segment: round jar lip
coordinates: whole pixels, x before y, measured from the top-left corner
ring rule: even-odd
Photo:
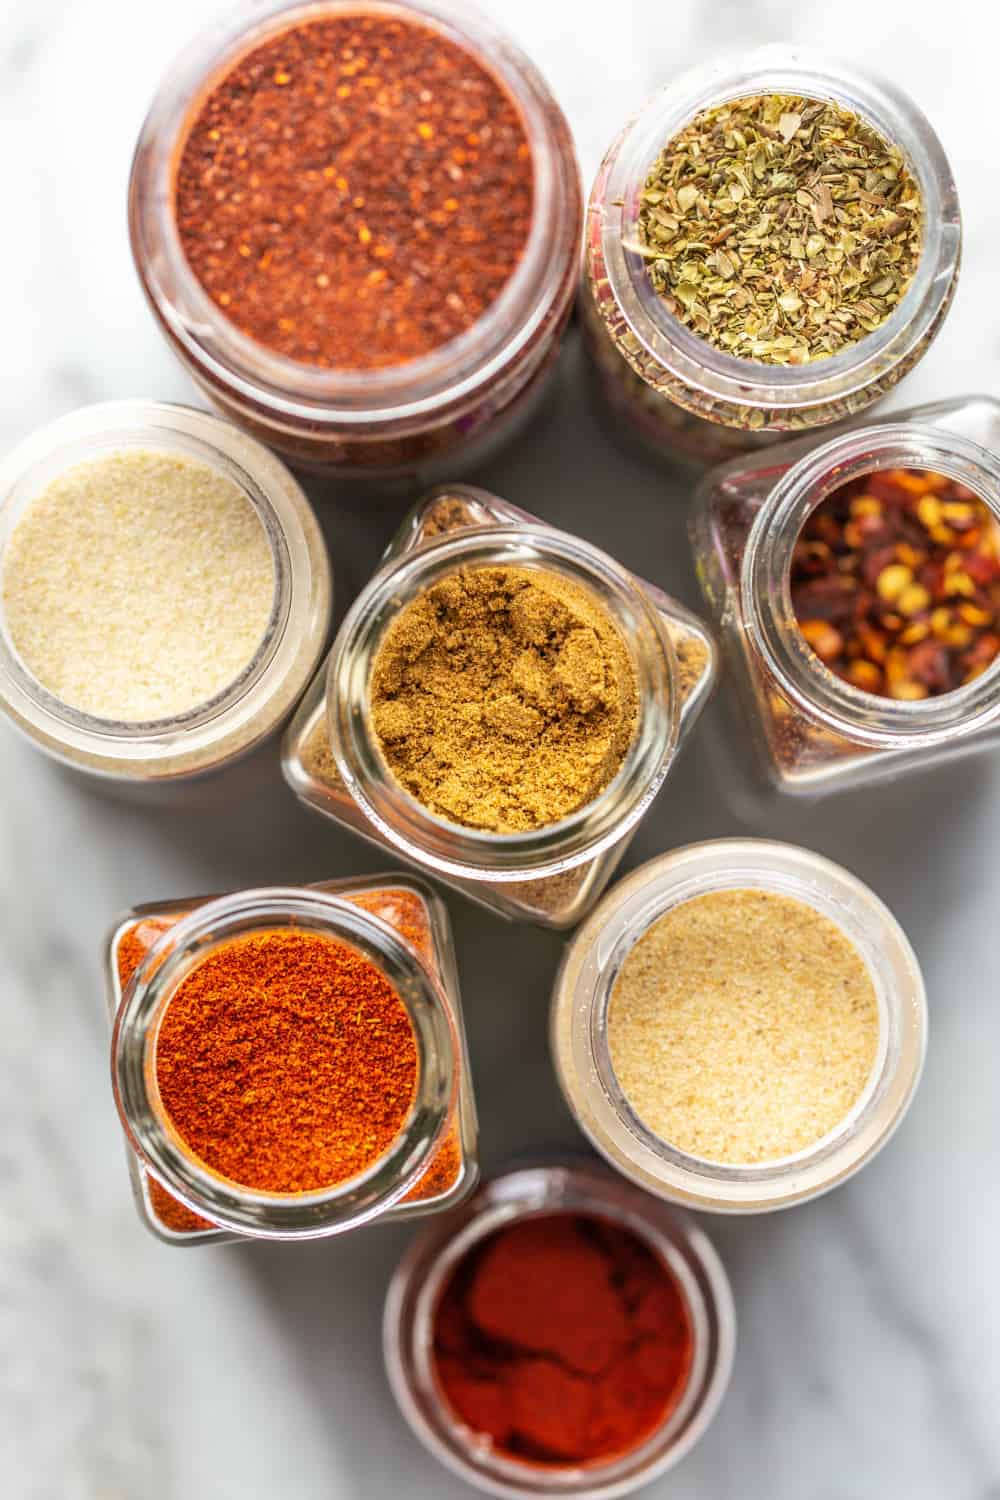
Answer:
[[[196,37],[173,63],[149,110],[135,150],[129,191],[132,252],[152,303],[173,337],[215,383],[290,419],[366,430],[415,422],[452,405],[465,405],[509,367],[549,321],[555,299],[573,292],[559,253],[565,223],[574,216],[582,224],[582,189],[567,124],[546,83],[529,59],[477,10],[455,0],[267,0],[263,6],[241,8]],[[187,265],[173,215],[173,171],[196,104],[240,59],[270,37],[337,13],[381,14],[436,31],[463,49],[499,83],[520,113],[532,152],[534,203],[531,227],[520,261],[496,300],[467,331],[423,357],[378,370],[350,371],[316,367],[281,356],[245,334],[220,311]]]
[[[618,842],[643,817],[667,773],[678,743],[679,717],[676,658],[668,632],[638,583],[621,565],[585,541],[541,524],[483,526],[434,540],[390,562],[377,572],[349,610],[331,650],[327,683],[327,716],[331,746],[344,786],[383,836],[421,865],[465,878],[504,882],[547,877],[578,866]],[[368,707],[370,669],[382,637],[400,610],[441,578],[463,568],[510,566],[558,573],[597,596],[631,652],[636,675],[639,706],[636,732],[616,776],[593,801],[557,822],[524,833],[496,833],[455,824],[437,816],[408,793],[387,768],[372,729]]]
[[[159,720],[123,721],[95,716],[62,702],[25,667],[4,627],[0,603],[0,700],[16,724],[55,753],[101,774],[126,778],[157,774],[163,762],[177,762],[177,775],[212,766],[212,751],[258,719],[269,695],[278,691],[302,647],[287,628],[298,591],[296,575],[308,547],[295,506],[311,517],[305,497],[289,470],[274,454],[224,420],[196,409],[163,402],[122,400],[84,406],[34,431],[0,462],[0,569],[5,545],[19,517],[49,480],[81,463],[113,453],[144,450],[194,458],[235,482],[256,514],[266,535],[274,569],[274,598],[267,628],[251,660],[226,689],[182,714]],[[314,580],[324,628],[331,608],[329,568]],[[315,652],[306,669],[311,671],[324,642],[318,632]]]
[[[927,118],[904,92],[877,74],[796,48],[775,44],[691,69],[654,96],[623,134],[615,149],[604,197],[607,206],[600,236],[604,261],[613,296],[638,343],[683,386],[736,412],[750,408],[802,411],[849,399],[889,374],[911,356],[947,309],[960,262],[961,224],[957,195],[945,153]],[[743,97],[772,93],[796,94],[833,102],[853,111],[901,149],[922,190],[924,206],[923,246],[916,272],[901,302],[880,327],[831,357],[796,366],[769,365],[725,353],[678,322],[653,290],[640,255],[624,247],[623,222],[632,228],[648,170],[662,147],[703,110]]]
[[[383,1346],[389,1382],[402,1415],[428,1451],[455,1474],[483,1492],[515,1499],[550,1495],[578,1496],[593,1500],[614,1500],[670,1470],[696,1445],[716,1415],[730,1380],[735,1350],[736,1318],[731,1289],[722,1263],[704,1232],[683,1214],[656,1201],[584,1154],[517,1163],[484,1182],[464,1204],[439,1219],[411,1244],[394,1274],[387,1296],[383,1324]],[[664,1262],[682,1290],[693,1332],[693,1359],[684,1390],[659,1429],[635,1449],[610,1461],[582,1466],[535,1466],[493,1453],[488,1444],[476,1439],[449,1409],[434,1380],[431,1347],[434,1309],[449,1275],[472,1248],[493,1233],[523,1219],[562,1213],[603,1218],[635,1234]]]
[[[594,910],[568,946],[554,990],[551,1023],[552,1052],[562,1091],[574,1116],[597,1150],[640,1186],[670,1201],[723,1213],[763,1212],[790,1207],[828,1192],[862,1168],[887,1143],[905,1115],[919,1083],[926,1050],[927,1014],[925,987],[916,955],[895,917],[869,887],[841,866],[809,850],[769,840],[730,838],[689,845],[649,861],[619,883]],[[730,1165],[695,1157],[655,1135],[635,1113],[616,1081],[608,1049],[606,1021],[608,1002],[624,958],[654,922],[669,910],[710,891],[760,889],[800,900],[833,921],[859,951],[875,986],[880,1016],[879,1052],[866,1088],[842,1121],[812,1146],[793,1155],[761,1163]]]
[[[220,1228],[254,1238],[297,1239],[324,1236],[352,1229],[380,1215],[415,1187],[445,1132],[458,1089],[457,1037],[438,981],[390,924],[345,898],[306,888],[269,886],[211,900],[173,923],[149,949],[126,986],[114,1025],[111,1047],[112,1087],[125,1134],[150,1173],[182,1203]],[[155,1050],[159,1027],[177,988],[201,959],[238,935],[278,929],[316,932],[352,946],[380,970],[404,1002],[413,1028],[418,1057],[416,1094],[408,1116],[389,1149],[356,1176],[326,1188],[297,1193],[271,1193],[244,1186],[209,1169],[184,1145],[161,1102],[156,1077]]]
[[[995,662],[977,678],[949,693],[912,702],[864,692],[829,670],[809,648],[799,629],[792,602],[790,574],[793,548],[809,515],[829,494],[857,477],[889,468],[916,468],[942,473],[974,490],[1000,521],[1000,459],[971,440],[926,424],[883,422],[842,435],[809,452],[782,476],[755,518],[744,553],[740,577],[741,606],[748,634],[785,694],[808,716],[854,741],[880,748],[927,748],[985,727],[1000,717],[1000,662]]]

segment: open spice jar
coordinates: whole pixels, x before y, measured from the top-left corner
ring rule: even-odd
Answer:
[[[688,1207],[728,1213],[771,1211],[808,1200],[848,1179],[880,1150],[903,1118],[919,1081],[926,1044],[926,1002],[922,976],[913,950],[895,919],[873,892],[847,871],[810,851],[770,841],[730,839],[680,848],[639,868],[611,890],[569,944],[554,988],[551,1021],[552,1054],[564,1096],[579,1125],[610,1163],[648,1191]]]
[[[761,783],[786,793],[812,797],[991,748],[1000,739],[1000,545],[1000,462],[1000,402],[977,396],[933,404],[866,425],[817,447],[801,441],[775,448],[764,458],[734,461],[706,477],[696,497],[691,536],[702,587],[720,626],[738,695],[724,705],[740,721],[742,742],[749,726]],[[716,737],[725,752],[729,731]]]
[[[710,634],[695,615],[582,540],[560,532],[486,491],[456,486],[439,489],[415,507],[342,625],[325,670],[316,678],[285,736],[284,771],[290,786],[308,804],[507,916],[562,928],[576,922],[605,886],[711,691],[717,652]]]
[[[655,96],[612,144],[598,173],[588,208],[582,318],[595,376],[621,430],[631,431],[657,454],[705,465],[775,441],[783,435],[844,420],[879,399],[922,358],[951,304],[960,262],[961,230],[956,188],[940,143],[916,104],[885,80],[781,47],[692,69]]]
[[[403,1415],[429,1452],[466,1482],[491,1494],[513,1497],[563,1495],[600,1500],[625,1494],[674,1467],[700,1439],[718,1410],[730,1377],[735,1343],[735,1313],[726,1273],[705,1234],[689,1220],[621,1180],[595,1161],[583,1158],[518,1166],[486,1182],[468,1202],[436,1224],[410,1247],[390,1286],[384,1317],[384,1348],[390,1383]]]
[[[333,584],[324,540],[306,497],[284,463],[238,428],[204,412],[164,403],[123,401],[82,408],[29,435],[0,465],[0,710],[39,747],[75,768],[126,783],[164,783],[215,770],[250,750],[281,726],[314,671],[328,636]]]
[[[151,108],[138,142],[129,193],[133,255],[151,308],[172,347],[213,404],[296,462],[351,480],[427,480],[442,465],[478,463],[529,416],[543,393],[574,298],[582,223],[582,191],[569,128],[547,87],[528,59],[484,17],[448,0],[358,4],[358,0],[269,1],[210,28],[175,62]]]
[[[441,901],[418,880],[394,874],[137,907],[115,926],[107,951],[108,995],[113,1020],[112,1075],[138,1211],[150,1231],[171,1244],[186,1245],[245,1237],[295,1239],[337,1234],[376,1218],[401,1218],[434,1212],[460,1201],[477,1179],[477,1129],[450,926]]]

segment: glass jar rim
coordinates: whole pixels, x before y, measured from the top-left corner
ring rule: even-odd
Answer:
[[[927,423],[886,421],[871,424],[827,441],[803,456],[778,481],[755,518],[748,537],[740,572],[741,606],[749,635],[784,693],[808,716],[854,741],[882,748],[928,747],[983,728],[1000,717],[1000,660],[978,677],[951,692],[915,701],[897,700],[865,692],[831,672],[808,647],[798,627],[792,602],[790,573],[793,548],[810,513],[831,493],[854,478],[889,468],[916,468],[943,473],[976,492],[1000,522],[1000,458],[971,440]]]
[[[116,1106],[127,1137],[149,1172],[181,1202],[219,1227],[247,1237],[278,1239],[310,1238],[342,1232],[371,1220],[405,1196],[416,1184],[444,1134],[458,1091],[457,1041],[450,1012],[437,979],[392,925],[346,898],[304,887],[263,887],[213,899],[191,910],[165,930],[143,957],[125,988],[114,1024],[111,1046],[112,1084]],[[155,1073],[155,1048],[159,1027],[178,986],[206,955],[239,935],[284,928],[319,933],[351,946],[380,970],[404,1003],[412,1026],[418,1055],[416,1094],[407,1118],[387,1150],[358,1175],[330,1187],[298,1193],[277,1194],[246,1187],[205,1167],[178,1136],[160,1099]]]
[[[827,1192],[860,1170],[888,1141],[906,1113],[921,1077],[926,1048],[927,1014],[925,987],[916,955],[895,916],[865,883],[836,863],[805,848],[766,839],[732,837],[685,846],[641,865],[606,895],[570,942],[552,995],[552,1051],[564,1096],[595,1148],[643,1187],[673,1201],[718,1212],[739,1213],[787,1208]],[[731,1165],[695,1157],[663,1140],[646,1126],[618,1086],[610,1056],[606,1022],[608,1003],[623,960],[658,917],[707,892],[753,888],[785,895],[807,904],[837,925],[863,958],[878,996],[880,1019],[879,1051],[865,1090],[836,1127],[803,1151],[767,1162]],[[561,1065],[562,1045],[576,1045],[596,1086],[595,1100],[583,1115],[566,1068]]]
[[[519,1161],[482,1183],[471,1198],[412,1242],[390,1282],[383,1320],[383,1348],[389,1382],[404,1418],[431,1453],[450,1470],[481,1490],[516,1500],[547,1495],[581,1496],[591,1500],[613,1500],[672,1469],[699,1441],[719,1409],[730,1379],[735,1352],[736,1316],[730,1285],[722,1263],[705,1233],[685,1214],[648,1196],[592,1158],[569,1155],[543,1161]],[[635,1449],[609,1462],[559,1470],[515,1462],[466,1439],[461,1421],[450,1417],[433,1381],[429,1344],[434,1306],[448,1276],[473,1247],[494,1232],[524,1219],[562,1213],[591,1215],[620,1225],[643,1241],[665,1264],[681,1288],[692,1325],[693,1359],[683,1393],[658,1430]]]
[[[461,878],[516,882],[559,874],[591,859],[618,842],[641,819],[660,788],[676,750],[679,733],[678,670],[672,641],[660,616],[632,574],[592,544],[544,524],[518,526],[500,525],[471,527],[424,544],[387,562],[374,576],[349,609],[331,650],[327,681],[327,719],[331,748],[345,787],[382,836],[419,863]],[[451,823],[431,812],[405,790],[385,765],[368,714],[368,666],[392,617],[440,578],[463,568],[500,565],[556,571],[597,596],[631,653],[639,698],[637,731],[614,778],[592,801],[555,823],[522,833],[495,833]]]
[[[937,322],[949,300],[960,258],[961,224],[957,194],[946,155],[929,121],[909,96],[876,73],[783,44],[774,44],[692,68],[652,97],[615,145],[604,198],[613,211],[605,213],[601,234],[602,253],[613,296],[637,342],[682,385],[731,408],[806,409],[848,399],[907,360]],[[653,291],[641,256],[626,247],[627,229],[635,223],[639,199],[650,165],[664,145],[700,111],[734,99],[772,91],[832,100],[860,116],[900,149],[920,184],[924,207],[923,244],[917,270],[901,302],[878,328],[831,357],[796,366],[767,365],[719,350],[677,320]]]
[[[16,722],[35,731],[60,754],[61,746],[99,759],[105,775],[128,775],[144,764],[154,771],[158,762],[206,754],[258,716],[265,697],[276,689],[302,645],[290,638],[289,622],[300,588],[295,577],[304,539],[298,536],[304,514],[314,526],[305,496],[286,466],[267,448],[218,416],[178,404],[140,400],[118,400],[81,407],[35,430],[0,461],[0,568],[12,525],[4,517],[22,485],[38,490],[37,476],[50,469],[53,476],[87,460],[126,449],[146,449],[192,457],[234,481],[252,507],[264,530],[274,567],[274,595],[269,622],[252,658],[233,682],[209,700],[177,716],[158,720],[130,722],[97,717],[63,702],[42,685],[22,663],[0,618],[0,694]],[[324,617],[329,614],[330,579],[328,569],[320,583]]]
[[[288,418],[369,429],[415,421],[447,405],[464,405],[516,359],[547,319],[564,276],[552,246],[575,196],[581,197],[578,169],[557,171],[554,144],[560,132],[550,119],[554,111],[569,141],[569,129],[545,81],[528,57],[477,8],[458,0],[268,0],[250,7],[246,1],[199,33],[174,61],[151,104],[135,148],[129,190],[133,255],[148,277],[151,302],[180,346],[217,383]],[[172,180],[180,142],[196,101],[245,54],[271,36],[337,12],[385,14],[438,32],[462,48],[499,83],[517,108],[532,148],[534,201],[528,241],[510,279],[484,314],[463,334],[418,359],[382,369],[349,371],[316,367],[281,356],[245,334],[221,312],[190,269],[174,222]]]

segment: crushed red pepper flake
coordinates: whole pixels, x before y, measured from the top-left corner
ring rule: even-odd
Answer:
[[[177,227],[184,252],[197,280],[242,332],[288,359],[322,367],[361,370],[395,366],[429,353],[469,329],[499,296],[521,259],[529,232],[534,196],[532,157],[519,111],[502,85],[471,53],[427,25],[361,11],[306,22],[281,31],[238,59],[197,108],[179,155],[174,190]]]
[[[1000,654],[1000,527],[992,510],[973,490],[940,473],[915,469],[891,469],[860,476],[829,494],[807,519],[794,548],[790,578],[792,602],[799,629],[810,648],[833,673],[865,692],[904,701],[916,701],[948,693],[980,676]]]

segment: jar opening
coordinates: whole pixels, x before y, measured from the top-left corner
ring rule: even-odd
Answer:
[[[479,528],[435,541],[385,567],[364,590],[346,618],[331,653],[327,692],[328,727],[338,768],[348,790],[383,835],[416,859],[460,876],[512,881],[561,873],[593,857],[619,839],[640,818],[661,785],[678,740],[677,663],[670,638],[657,613],[633,579],[619,565],[579,539],[538,526]],[[388,768],[371,721],[369,691],[374,663],[386,631],[404,606],[453,573],[479,568],[508,568],[554,574],[596,598],[631,655],[636,678],[637,710],[635,729],[616,775],[594,799],[553,823],[526,831],[496,833],[447,821],[411,795]]]
[[[807,716],[862,744],[896,746],[938,743],[985,726],[1000,715],[1000,659],[952,690],[912,700],[870,692],[830,670],[800,630],[793,593],[792,574],[795,549],[810,518],[833,495],[869,475],[911,470],[940,475],[975,494],[1000,526],[1000,460],[973,442],[918,424],[885,423],[837,438],[806,455],[782,477],[754,520],[743,559],[740,588],[746,626],[783,691]]]

